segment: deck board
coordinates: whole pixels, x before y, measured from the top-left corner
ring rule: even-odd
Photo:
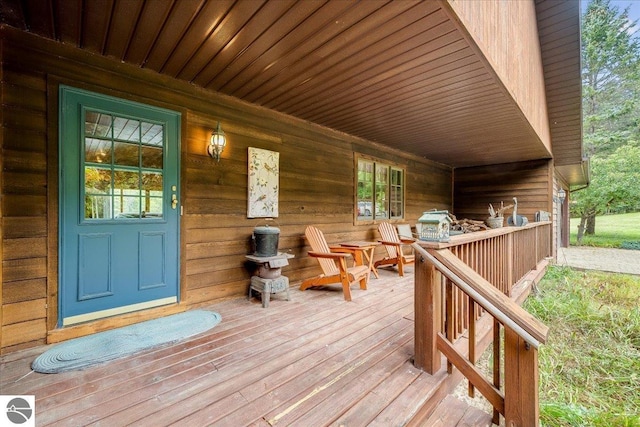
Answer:
[[[483,412],[465,403],[449,394],[438,406],[425,424],[432,427],[487,427],[492,426],[491,415]]]
[[[346,412],[331,424],[337,426],[370,425],[377,416],[392,402],[414,381],[423,373],[409,363],[404,363],[400,368],[395,370],[385,381],[379,384],[371,390],[368,390],[366,395],[356,403]]]
[[[302,291],[291,289],[292,302],[275,297],[265,310],[258,299],[236,299],[205,307],[221,314],[222,322],[210,331],[184,341],[152,349],[81,371],[53,374],[30,373],[30,362],[48,347],[24,350],[2,357],[0,385],[4,394],[35,394],[37,425],[163,426],[170,425],[269,426],[334,426],[404,425],[433,394],[446,375],[428,375],[413,366],[413,274],[399,278],[396,272],[380,269],[381,278],[370,280],[368,291],[353,287],[353,302],[345,302],[340,287]]]
[[[320,404],[314,406],[309,412],[299,419],[296,420],[296,425],[319,425],[323,423],[323,419],[327,419],[326,414],[338,415],[341,413],[334,409],[337,402],[347,406],[342,406],[341,411],[344,411],[354,405],[365,396],[367,387],[374,385],[378,385],[384,381],[390,376],[391,372],[400,369],[408,360],[407,353],[403,354],[403,350],[409,351],[414,346],[409,341],[398,351],[389,352],[386,357],[372,367],[368,367],[359,372],[351,373],[358,376],[348,384],[340,385],[334,384],[334,392]]]

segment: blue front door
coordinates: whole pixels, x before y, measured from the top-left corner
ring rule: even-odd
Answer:
[[[180,113],[62,86],[60,90],[60,290],[60,325],[64,326],[113,315],[178,302],[179,231],[179,137]]]

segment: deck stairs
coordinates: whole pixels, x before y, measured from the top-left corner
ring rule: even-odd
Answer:
[[[434,427],[488,427],[493,426],[491,418],[491,415],[451,395],[447,395],[435,409],[428,419],[424,423],[425,426]]]

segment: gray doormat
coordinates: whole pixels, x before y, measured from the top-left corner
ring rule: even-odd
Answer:
[[[157,346],[170,343],[202,333],[216,326],[221,320],[221,316],[217,313],[204,310],[193,310],[116,329],[102,332],[70,340],[56,345],[36,358],[32,364],[32,369],[37,372],[44,373],[56,373],[82,369]]]

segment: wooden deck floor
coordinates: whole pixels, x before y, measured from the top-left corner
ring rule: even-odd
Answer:
[[[160,426],[178,424],[186,426],[218,425],[223,426],[397,426],[406,425],[424,404],[433,409],[452,387],[447,381],[460,380],[442,372],[431,377],[412,366],[413,344],[413,268],[403,279],[391,271],[380,270],[381,279],[372,278],[366,291],[353,288],[353,302],[345,302],[339,289],[299,291],[292,287],[292,302],[275,295],[267,309],[262,308],[259,300],[237,299],[206,307],[221,314],[222,322],[210,331],[183,342],[150,350],[82,371],[54,374],[29,373],[31,361],[47,347],[40,347],[3,356],[0,374],[1,395],[36,395],[36,425]]]

